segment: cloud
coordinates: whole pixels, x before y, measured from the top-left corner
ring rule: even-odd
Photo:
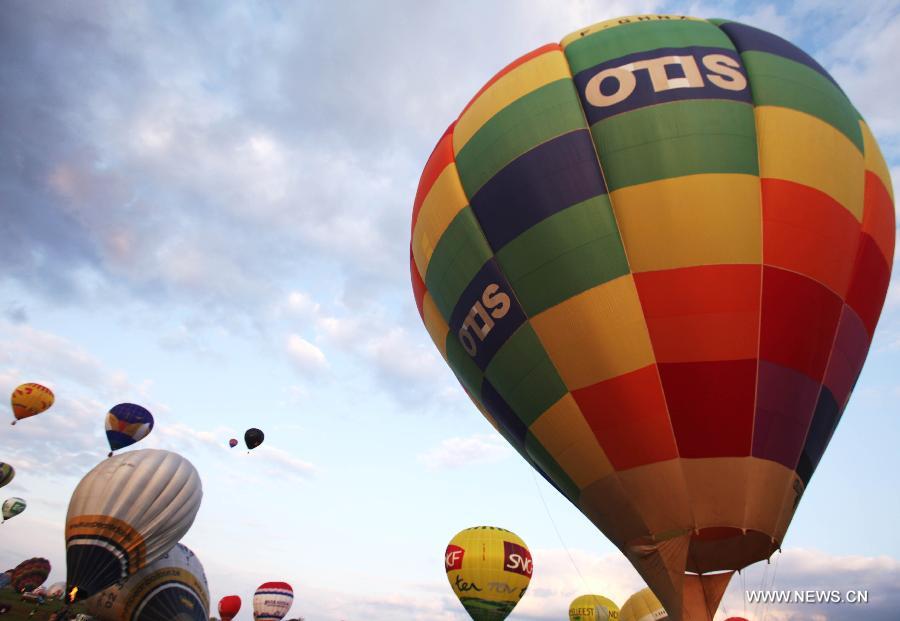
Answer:
[[[503,438],[495,434],[479,434],[468,437],[455,437],[444,440],[437,446],[419,455],[416,459],[430,470],[437,470],[479,464],[494,463],[512,456],[514,452]]]
[[[296,334],[290,334],[287,340],[286,347],[289,356],[292,362],[301,372],[308,373],[318,373],[328,368],[328,363],[324,354],[318,347]]]

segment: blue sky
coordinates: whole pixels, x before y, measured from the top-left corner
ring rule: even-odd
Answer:
[[[789,3],[612,1],[602,2],[530,2],[140,3],[9,2],[0,27],[0,205],[4,211],[0,232],[0,393],[26,380],[47,382],[58,395],[53,410],[13,428],[0,425],[0,460],[15,464],[18,478],[2,492],[28,498],[28,511],[2,527],[0,570],[34,554],[48,557],[55,567],[50,582],[64,578],[63,522],[68,498],[80,477],[107,454],[102,421],[109,407],[124,400],[142,403],[154,413],[158,426],[144,443],[187,455],[202,474],[205,495],[199,516],[184,541],[205,564],[213,600],[234,592],[244,597],[243,621],[256,585],[283,579],[295,587],[294,614],[327,621],[463,620],[441,566],[444,546],[462,528],[487,522],[513,530],[527,542],[536,560],[532,587],[510,619],[541,621],[564,618],[569,600],[589,589],[621,602],[643,583],[602,534],[522,462],[472,406],[435,350],[415,311],[408,275],[409,218],[419,174],[439,135],[486,80],[514,58],[598,20],[645,11],[734,18],[785,36],[811,53],[831,71],[873,128],[896,179],[900,168],[900,69],[900,4],[872,1],[860,8],[832,0]],[[748,588],[773,581],[780,588],[869,588],[869,606],[770,606],[764,618],[776,621],[826,619],[893,619],[900,600],[900,450],[900,290],[894,282],[858,389],[793,521],[777,568],[751,567],[743,578]],[[251,454],[225,445],[252,425],[266,431],[266,443]],[[728,613],[744,613],[737,576],[724,601]]]

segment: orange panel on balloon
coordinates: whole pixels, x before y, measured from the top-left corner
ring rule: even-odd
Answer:
[[[888,264],[892,264],[895,241],[895,219],[894,206],[887,188],[877,174],[867,171],[866,175],[864,205],[863,230],[871,236],[885,257]]]
[[[761,265],[708,265],[669,270],[639,273],[634,276],[657,362],[685,362],[746,359],[756,357],[758,347]]]
[[[823,192],[798,183],[776,179],[763,179],[761,184],[763,207],[763,259],[765,263],[803,274],[825,285],[841,297],[846,295],[853,267],[845,258],[853,255],[859,238],[860,224],[841,204]]]
[[[573,396],[614,468],[620,470],[674,458],[677,453],[656,366],[650,365],[573,392]]]
[[[659,364],[659,368],[669,412],[677,441],[680,456],[688,458],[740,456],[750,455],[755,399],[757,360],[749,359],[732,361]]]

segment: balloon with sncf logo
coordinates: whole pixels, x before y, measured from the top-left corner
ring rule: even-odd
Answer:
[[[894,209],[889,172],[871,130],[827,71],[810,56],[777,36],[744,24],[679,16],[641,15],[596,24],[526,54],[492,77],[445,132],[425,165],[412,211],[411,270],[415,299],[428,333],[478,408],[526,459],[620,548],[675,619],[710,620],[733,571],[770,557],[779,548],[798,503],[835,431],[866,357],[889,283],[894,247]]]
[[[259,586],[254,595],[253,602],[253,617],[255,621],[279,621],[285,617],[293,602],[293,591],[291,586],[284,582],[266,582]]]
[[[445,550],[445,568],[451,587],[470,616],[475,621],[501,621],[507,617],[525,593],[532,576],[533,568],[531,554],[524,542],[515,534],[507,530],[489,526],[477,526],[460,531],[450,542]]]
[[[152,415],[145,407],[131,403],[122,403],[115,406],[108,412],[105,423],[106,435],[111,449],[108,456],[112,457],[113,451],[132,445],[147,436],[153,430],[154,420]]]
[[[19,420],[39,414],[47,410],[53,405],[55,398],[52,391],[44,385],[36,383],[25,383],[16,387],[11,395],[11,405],[15,419],[11,423],[13,426]]]

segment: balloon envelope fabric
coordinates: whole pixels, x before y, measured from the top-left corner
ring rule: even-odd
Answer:
[[[869,128],[828,72],[804,52],[775,35],[735,22],[647,14],[597,24],[517,59],[488,82],[442,136],[423,170],[413,209],[410,260],[415,300],[430,336],[478,408],[523,456],[622,550],[662,601],[672,618],[710,618],[731,574],[725,573],[767,558],[780,546],[798,502],[838,424],[865,359],[886,293],[894,249],[894,207],[888,169]]]

